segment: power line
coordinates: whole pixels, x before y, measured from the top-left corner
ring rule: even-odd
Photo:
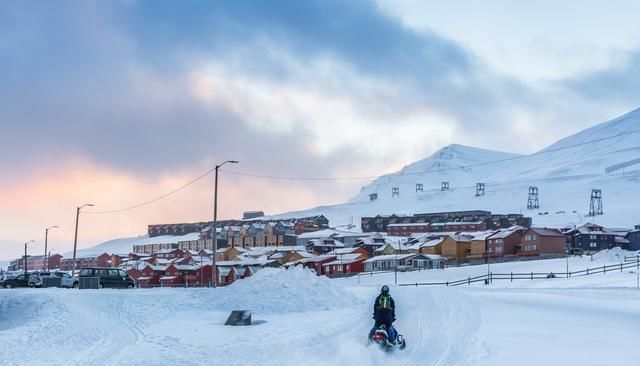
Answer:
[[[212,173],[216,168],[212,168],[185,184],[167,193],[153,199],[131,206],[123,208],[111,210],[103,211],[86,211],[83,213],[92,214],[106,214],[122,212],[142,207],[153,203],[168,197],[188,187],[193,184]]]
[[[640,129],[637,129],[614,135],[552,149],[539,151],[528,155],[516,156],[492,161],[466,165],[464,166],[421,171],[409,173],[392,173],[383,175],[384,177],[403,176],[418,175],[430,173],[437,173],[470,168],[529,158],[535,156],[568,149],[632,134],[640,133]],[[310,177],[278,176],[264,175],[220,169],[226,173],[235,175],[266,179],[281,180],[304,181],[335,181],[358,180],[369,180],[376,179],[383,176],[340,177]],[[153,199],[131,206],[118,209],[102,211],[84,211],[88,214],[106,214],[117,213],[131,210],[151,204],[168,197],[190,186],[213,172],[215,167],[203,173],[185,184],[167,193]],[[494,183],[493,185],[497,185],[506,184],[511,182]],[[460,188],[468,188],[466,187],[457,187]]]
[[[459,170],[511,161],[525,159],[535,156],[564,150],[624,136],[637,133],[640,133],[640,128],[611,136],[596,139],[552,149],[539,151],[531,154],[511,157],[492,161],[466,165],[458,167],[444,168],[433,170],[418,171],[409,173],[391,173],[380,176],[341,177],[305,177],[283,176],[264,175],[228,170],[221,170],[227,173],[237,175],[257,178],[277,180],[308,181],[337,181],[360,180],[370,180],[382,177],[404,176],[419,175],[430,173],[436,173]]]

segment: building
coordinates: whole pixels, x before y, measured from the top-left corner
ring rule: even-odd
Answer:
[[[51,269],[56,269],[60,268],[60,262],[63,257],[59,254],[52,254],[49,258],[43,255],[33,256],[27,256],[27,271],[33,271]],[[15,259],[10,262],[7,270],[12,271],[24,271],[24,257],[20,257]]]
[[[376,232],[374,235],[358,239],[354,245],[354,247],[358,247],[362,248],[366,250],[369,256],[374,256],[374,251],[382,247],[391,242],[384,236]]]
[[[448,235],[442,243],[442,256],[446,258],[449,261],[455,261],[459,263],[465,260],[468,255],[469,255],[471,247],[471,242],[474,236],[465,234],[459,235],[456,234],[452,235]]]
[[[524,233],[521,247],[517,254],[520,256],[548,256],[563,255],[565,252],[565,237],[560,230],[547,228],[530,228]]]
[[[327,254],[337,249],[345,247],[344,243],[332,238],[325,238],[321,239],[315,239],[309,240],[305,247],[308,252],[313,253],[317,255]]]
[[[330,254],[326,255],[313,256],[301,259],[291,264],[295,266],[301,265],[305,268],[311,269],[315,271],[317,275],[326,275],[324,270],[323,265],[334,261],[338,256]]]
[[[423,269],[443,268],[446,261],[444,257],[437,255],[431,255],[416,253],[411,254],[387,255],[378,256],[368,259],[364,262],[364,271],[368,272],[377,271],[390,271],[397,270],[401,271]]]
[[[616,239],[616,233],[596,224],[587,223],[577,228],[566,232],[565,233],[565,238],[569,248],[574,249],[581,249],[585,252],[593,252],[612,248],[617,246]]]
[[[493,214],[488,211],[475,210],[471,211],[461,211],[415,214],[411,216],[405,215],[379,215],[372,217],[361,217],[361,228],[363,232],[389,232],[390,230],[397,231],[404,227],[407,230],[426,230],[426,225],[406,226],[394,226],[397,224],[430,224],[429,228],[430,232],[444,232],[496,230],[503,228],[507,228],[518,225],[525,227],[531,227],[532,219],[521,214]],[[389,225],[394,225],[392,230]]]
[[[76,257],[75,269],[78,270],[82,268],[89,267],[112,267],[111,257],[112,256],[106,253],[104,253],[97,255],[88,255],[80,256]],[[65,271],[73,271],[73,258],[62,258],[60,261],[60,270]]]
[[[354,253],[337,255],[334,260],[322,265],[324,274],[330,276],[334,276],[347,275],[355,273],[360,273],[364,271],[364,262],[368,257],[364,254],[358,252]]]
[[[505,230],[501,230],[487,238],[487,243],[489,255],[492,258],[510,256],[515,256],[522,245],[522,240],[523,234],[527,229],[520,227],[514,227],[516,228]]]
[[[495,231],[485,231],[474,235],[471,241],[470,252],[466,259],[473,260],[478,260],[485,261],[486,258],[488,258],[488,254],[487,239],[496,233]]]
[[[636,225],[634,230],[630,231],[625,238],[629,241],[629,245],[627,249],[630,250],[635,251],[640,250],[640,225]]]
[[[397,223],[387,225],[387,234],[391,236],[408,236],[415,233],[427,233],[432,231],[431,224],[427,223]]]
[[[247,220],[254,219],[256,218],[265,216],[264,212],[262,211],[245,211],[243,214],[243,220]]]

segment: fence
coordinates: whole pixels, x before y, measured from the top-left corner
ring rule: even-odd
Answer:
[[[539,280],[557,278],[566,278],[579,277],[616,272],[622,272],[626,269],[635,268],[640,274],[640,255],[632,257],[625,257],[623,262],[619,264],[608,265],[604,265],[600,267],[588,268],[580,271],[558,272],[540,272],[518,273],[490,273],[474,277],[452,281],[441,282],[405,283],[398,284],[398,286],[453,286],[470,285],[474,283],[482,283],[489,284],[496,280],[508,280],[511,282],[518,280]]]

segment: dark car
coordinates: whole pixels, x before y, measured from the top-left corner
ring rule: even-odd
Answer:
[[[115,268],[82,268],[79,274],[79,278],[90,277],[99,278],[99,288],[134,288],[134,281],[124,270]]]
[[[6,288],[28,287],[29,285],[29,275],[23,273],[13,278],[7,279],[0,282],[0,286]]]

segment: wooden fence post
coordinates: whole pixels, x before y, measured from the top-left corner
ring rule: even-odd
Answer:
[[[603,265],[603,271],[605,275],[606,273],[606,265]]]
[[[533,272],[531,272],[531,280],[533,280]]]
[[[510,277],[510,281],[513,282],[513,272],[511,272]]]

